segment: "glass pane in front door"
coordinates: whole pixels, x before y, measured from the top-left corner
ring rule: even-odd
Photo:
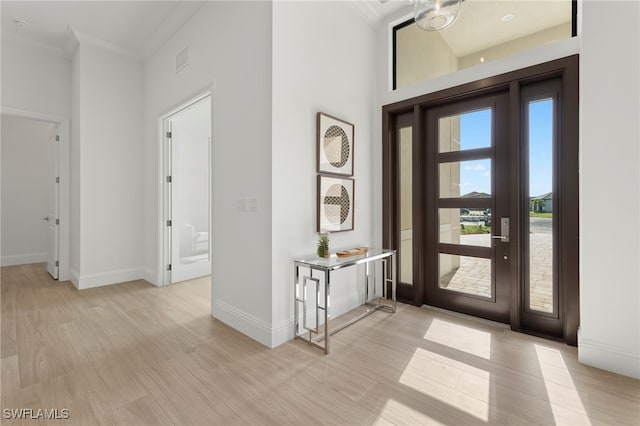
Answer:
[[[413,162],[412,149],[413,145],[412,138],[413,134],[411,126],[399,128],[397,132],[399,168],[398,169],[399,177],[398,181],[399,209],[399,226],[400,224],[399,237],[400,241],[398,253],[399,261],[399,277],[401,283],[413,285],[413,219],[412,215],[413,195],[413,173],[412,160]]]
[[[470,161],[448,162],[440,163],[439,168],[440,198],[491,198],[491,159],[479,159]]]
[[[440,253],[438,261],[439,275],[439,284],[440,288],[466,293],[473,295],[485,297],[491,297],[492,293],[492,288],[491,259],[487,259],[478,257],[463,256]]]
[[[482,148],[490,148],[492,145],[492,134],[491,130],[492,126],[492,108],[485,108],[475,111],[467,112],[461,115],[454,115],[440,118],[438,123],[439,137],[439,152],[441,153]]]
[[[554,268],[553,220],[554,208],[553,185],[554,139],[553,98],[548,98],[529,102],[527,107],[528,121],[528,130],[529,196],[528,235],[529,243],[528,251],[529,257],[528,280],[528,309],[548,313],[554,313],[554,280],[553,274]]]
[[[467,112],[438,118],[438,145],[439,149],[438,174],[438,199],[441,206],[438,210],[439,233],[438,284],[441,289],[488,297],[492,297],[492,270],[491,253],[488,249],[491,245],[492,174],[492,109],[486,108],[479,111]],[[464,246],[470,246],[478,248],[471,253]],[[442,208],[443,202],[454,203],[446,208]],[[463,161],[448,161],[466,159],[470,152],[473,158]],[[465,204],[466,199],[471,201]]]
[[[442,243],[486,247],[491,247],[492,240],[491,235],[491,216],[490,209],[477,209],[469,207],[461,208],[440,208],[438,213],[439,221],[439,242]]]
[[[578,173],[577,136],[572,137],[563,119],[565,112],[574,108],[566,107],[567,98],[562,98],[563,81],[557,78],[522,86],[521,92],[522,99],[521,112],[523,125],[521,158],[523,191],[520,201],[522,228],[522,265],[521,327],[551,336],[566,336],[565,315],[578,309],[577,296],[577,231],[578,227],[577,200]],[[577,316],[572,316],[570,324],[578,324]]]

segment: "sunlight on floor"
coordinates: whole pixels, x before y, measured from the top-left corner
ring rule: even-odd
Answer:
[[[388,399],[380,412],[380,416],[389,421],[398,424],[421,424],[438,425],[443,424],[428,416],[422,412],[414,409],[394,399]]]
[[[475,328],[449,322],[435,318],[432,322],[427,332],[424,337],[424,339],[437,343],[489,360],[491,353],[491,333],[479,330]]]
[[[591,424],[581,398],[578,393],[570,374],[559,350],[536,344],[534,346],[546,388],[547,394],[556,424],[566,424],[568,420],[567,417],[567,411],[559,407],[569,407],[577,413],[585,415],[580,417],[580,424]]]
[[[461,368],[456,367],[447,362],[442,362],[434,358],[434,353],[421,348],[417,348],[399,379],[399,383],[411,388],[433,399],[450,406],[461,412],[468,414],[483,421],[489,421],[489,404],[483,401],[489,401],[490,380],[482,381],[485,386],[481,389],[477,388],[473,397],[454,390],[464,372]]]

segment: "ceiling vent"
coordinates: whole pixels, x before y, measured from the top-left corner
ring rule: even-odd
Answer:
[[[179,52],[176,56],[176,73],[180,71],[185,67],[188,65],[188,48],[184,48],[183,50]]]

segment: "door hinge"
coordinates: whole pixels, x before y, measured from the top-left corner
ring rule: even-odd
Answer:
[[[56,219],[55,224],[58,225],[60,224],[60,220],[58,219]]]
[[[167,220],[166,222],[166,226],[170,227],[171,225],[172,227],[172,222],[171,220]]]
[[[173,270],[172,269],[172,265],[170,264],[168,264],[167,269],[169,271]]]
[[[55,179],[55,183],[60,183],[60,177],[56,177]]]
[[[172,133],[171,131],[167,131],[166,134],[166,138],[167,138],[171,139],[172,137]]]
[[[57,142],[61,141],[60,140],[60,136],[58,135],[56,135],[55,140]]]
[[[166,182],[168,183],[172,183],[172,176],[166,176]]]
[[[55,266],[58,267],[59,267],[59,261],[56,260],[55,262]]]

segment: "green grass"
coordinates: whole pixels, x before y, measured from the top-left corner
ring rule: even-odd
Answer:
[[[491,228],[486,226],[480,225],[463,225],[460,230],[461,235],[476,234],[487,234],[491,232]]]
[[[553,217],[553,213],[551,212],[546,213],[542,212],[530,212],[530,217],[547,218],[551,218]]]

